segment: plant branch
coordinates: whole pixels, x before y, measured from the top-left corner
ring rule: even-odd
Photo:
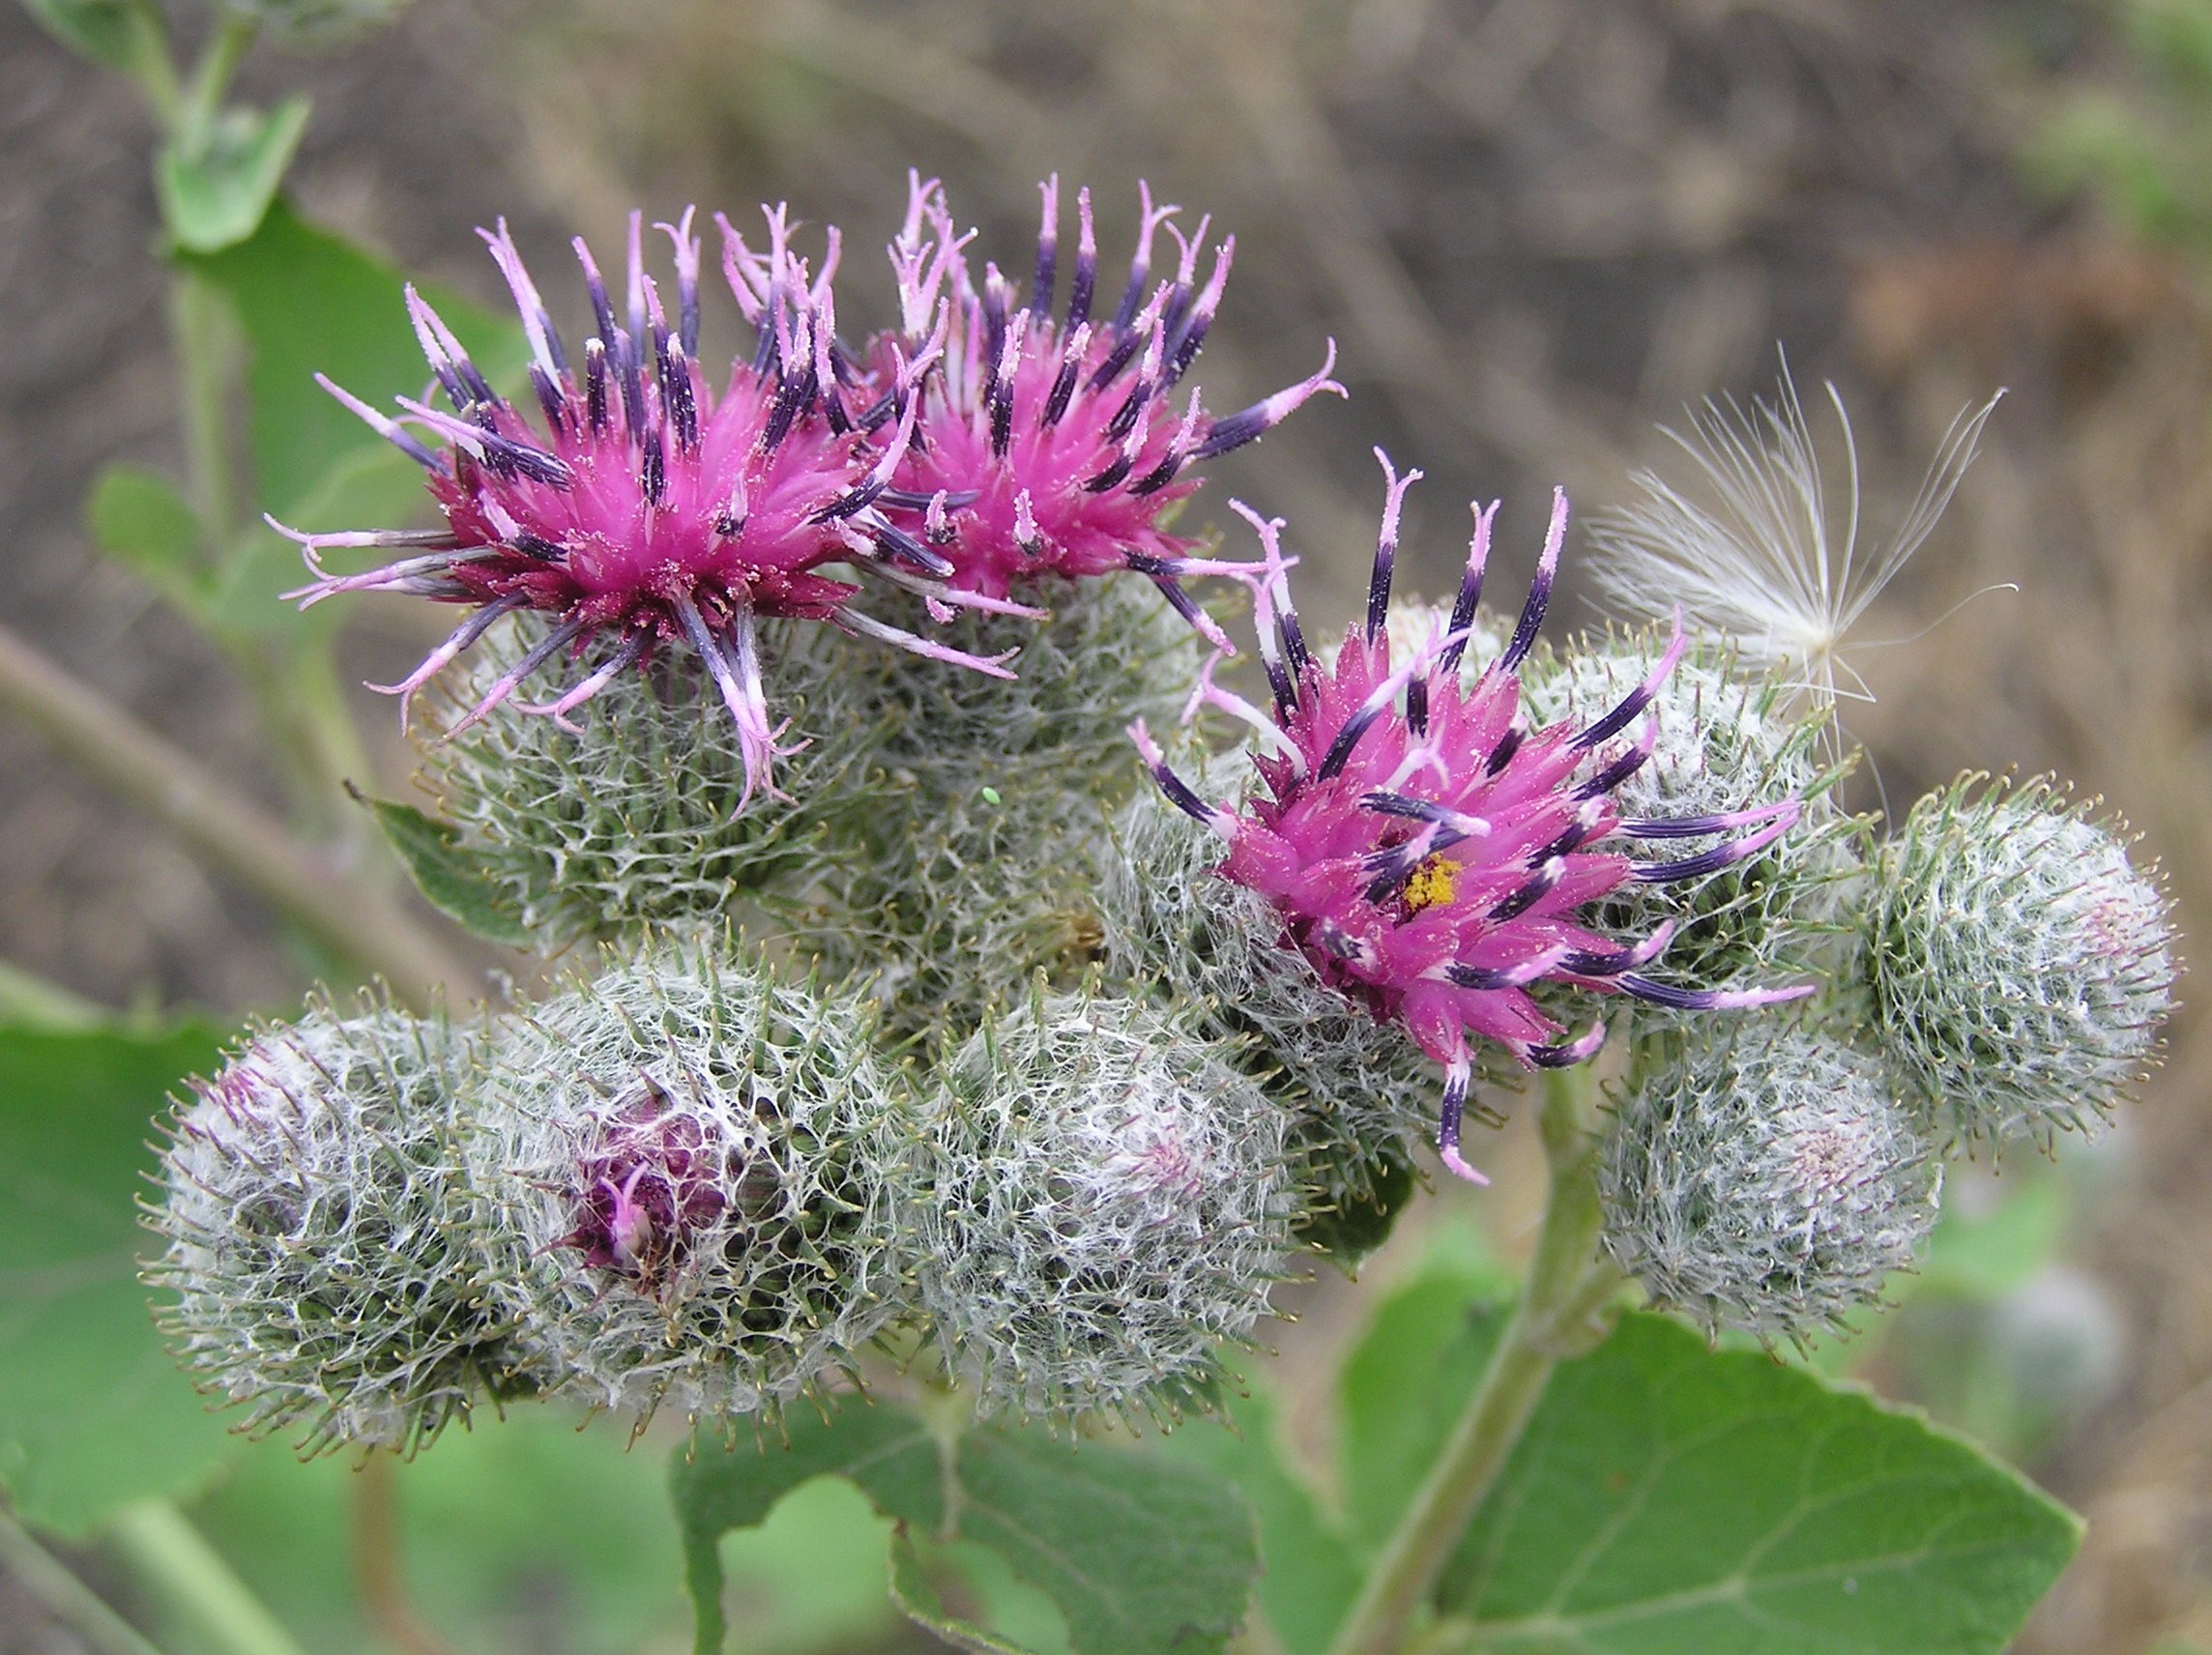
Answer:
[[[174,138],[181,153],[195,160],[204,154],[211,140],[216,120],[235,72],[256,35],[258,25],[248,15],[225,10],[194,71],[178,112]]]
[[[56,1617],[79,1636],[96,1655],[160,1655],[160,1651],[59,1560],[11,1514],[0,1512],[0,1564]]]
[[[183,96],[169,47],[166,22],[155,0],[127,0],[127,26],[130,31],[129,62],[122,66],[138,84],[159,129],[166,135],[173,132],[182,109]]]
[[[469,970],[391,898],[351,879],[308,850],[218,777],[123,711],[51,663],[13,631],[0,625],[0,707],[13,711],[81,768],[160,819],[210,862],[276,905],[328,945],[386,978],[395,995],[414,1004],[425,1003],[441,986],[469,981]]]
[[[154,1501],[130,1508],[118,1515],[108,1530],[111,1545],[133,1572],[209,1645],[229,1655],[305,1655],[300,1645],[197,1529],[168,1501]]]
[[[406,1589],[396,1483],[396,1460],[388,1452],[372,1451],[356,1473],[352,1503],[352,1541],[355,1579],[370,1622],[385,1639],[407,1655],[453,1655],[450,1647],[418,1614]]]
[[[1409,1629],[1540,1403],[1557,1361],[1590,1345],[1590,1321],[1620,1283],[1617,1272],[1597,1258],[1596,1243],[1603,1215],[1596,1181],[1597,1143],[1590,1130],[1596,1081],[1586,1066],[1546,1074],[1541,1128],[1551,1171],[1549,1198],[1538,1245],[1522,1293],[1470,1403],[1380,1557],[1358,1600],[1331,1645],[1330,1655],[1395,1655],[1406,1646]]]
[[[229,380],[237,358],[236,326],[222,295],[190,266],[178,262],[171,269],[167,311],[171,346],[175,359],[192,500],[202,530],[203,553],[219,554],[237,532],[237,480],[231,448]]]

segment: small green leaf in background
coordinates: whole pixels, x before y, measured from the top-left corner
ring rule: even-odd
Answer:
[[[532,939],[527,926],[498,903],[496,891],[477,856],[460,845],[456,830],[411,806],[394,801],[368,800],[378,824],[425,899],[479,938],[503,945],[527,946]]]
[[[973,1431],[961,1438],[957,1456],[959,1534],[999,1552],[1022,1578],[1044,1589],[1066,1614],[1072,1648],[1088,1655],[1151,1655],[1158,1651],[1221,1650],[1242,1623],[1258,1564],[1252,1518],[1230,1484],[1195,1466],[1097,1443],[1079,1449],[1035,1429]]]
[[[84,1535],[123,1505],[176,1493],[204,1479],[231,1452],[236,1440],[178,1370],[160,1340],[136,1268],[147,1242],[134,1209],[153,1161],[154,1119],[186,1076],[212,1068],[221,1045],[215,1031],[189,1026],[164,1032],[0,1031],[0,1473],[20,1515],[37,1525],[69,1536]]]
[[[432,1450],[394,1469],[409,1591],[424,1619],[469,1655],[617,1655],[680,1647],[688,1622],[660,1433],[632,1447],[623,1427],[603,1419],[582,1428],[573,1412],[531,1405],[444,1435]],[[730,1538],[721,1549],[746,1655],[816,1655],[880,1645],[898,1624],[887,1596],[885,1550],[889,1528],[851,1486],[822,1478],[784,1498],[766,1524]],[[357,1474],[343,1454],[300,1465],[282,1441],[248,1445],[225,1479],[191,1510],[192,1519],[310,1650],[352,1651],[379,1648],[355,1594],[348,1512]]]
[[[764,1524],[784,1495],[818,1476],[838,1475],[858,1486],[881,1515],[932,1531],[943,1526],[946,1473],[939,1445],[923,1422],[903,1410],[848,1404],[827,1422],[814,1415],[794,1415],[787,1423],[787,1443],[741,1441],[727,1450],[704,1442],[678,1452],[672,1465],[671,1489],[683,1536],[686,1583],[696,1614],[696,1649],[704,1655],[718,1655],[726,1637],[720,1536]]]
[[[1468,1621],[1471,1641],[1487,1651],[1593,1651],[1608,1655],[1997,1655],[2079,1544],[2079,1520],[1968,1441],[1756,1352],[1714,1352],[1691,1330],[1662,1318],[1634,1314],[1592,1354],[1564,1364],[1444,1577],[1441,1607]]]
[[[889,1586],[890,1599],[903,1615],[948,1644],[971,1655],[1031,1655],[1025,1645],[1003,1639],[947,1612],[926,1572],[906,1527],[901,1524],[894,1533],[889,1550],[890,1568]]]
[[[207,605],[201,582],[202,528],[191,506],[169,479],[142,467],[120,463],[103,468],[95,482],[86,504],[86,522],[96,544],[129,567],[156,591],[188,613],[199,614]]]
[[[935,1542],[966,1541],[987,1548],[1059,1607],[1075,1655],[1203,1655],[1223,1649],[1243,1620],[1258,1564],[1251,1515],[1229,1483],[1199,1466],[1098,1442],[1075,1446],[1034,1430],[975,1429],[948,1441],[903,1408],[848,1405],[828,1419],[794,1416],[788,1444],[742,1442],[728,1451],[703,1446],[676,1460],[672,1485],[683,1531],[701,1655],[719,1652],[726,1633],[718,1539],[727,1529],[761,1522],[784,1492],[819,1474],[839,1475],[859,1486],[882,1515]],[[926,1588],[912,1545],[894,1549],[894,1588],[927,1625],[948,1629],[971,1648],[1003,1649],[1004,1638],[946,1615],[933,1589]]]
[[[155,167],[156,189],[164,222],[180,247],[195,253],[216,252],[253,236],[269,210],[305,131],[310,111],[309,100],[296,95],[266,113],[243,108],[228,108],[216,117],[198,153],[186,154],[173,142],[162,147]]]
[[[333,470],[362,454],[379,454],[394,476],[407,479],[409,498],[422,501],[422,472],[314,383],[320,371],[372,406],[391,411],[393,395],[419,393],[430,377],[404,307],[402,274],[336,235],[306,224],[279,197],[249,239],[212,254],[186,254],[183,262],[229,297],[243,328],[250,356],[251,450],[258,506],[297,528],[321,529],[387,527],[385,523],[315,521],[306,509],[327,486]],[[424,285],[423,291],[494,384],[516,382],[529,354],[518,324],[451,293]]]
[[[133,14],[139,10],[126,0],[22,0],[31,15],[64,45],[89,61],[110,69],[132,72],[139,61],[141,20]]]
[[[1968,1298],[1994,1298],[2017,1291],[2058,1257],[2074,1202],[2064,1174],[2052,1167],[2014,1170],[2001,1179],[1956,1168],[1947,1176],[1942,1214],[1916,1273],[1898,1284],[1910,1300],[1937,1294]]]

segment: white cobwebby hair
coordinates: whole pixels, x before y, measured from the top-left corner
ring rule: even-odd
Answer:
[[[1857,453],[1849,418],[1833,384],[1824,386],[1841,433],[1846,464],[1840,513],[1832,508],[1818,450],[1785,359],[1776,401],[1755,398],[1748,411],[1732,396],[1690,410],[1690,430],[1661,427],[1697,466],[1696,499],[1649,469],[1633,475],[1645,499],[1601,516],[1592,534],[1600,554],[1592,572],[1605,597],[1630,617],[1664,617],[1678,603],[1690,624],[1732,636],[1746,664],[1791,676],[1798,686],[1822,700],[1873,698],[1840,651],[1848,632],[1932,532],[1974,456],[1983,426],[2004,392],[1961,411],[1945,433],[1910,508],[1892,536],[1871,554],[1862,549]]]

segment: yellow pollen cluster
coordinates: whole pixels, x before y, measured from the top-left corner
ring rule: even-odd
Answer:
[[[1418,864],[1408,878],[1403,890],[1404,903],[1409,913],[1418,913],[1431,907],[1450,902],[1455,894],[1459,866],[1439,852],[1431,855]]]

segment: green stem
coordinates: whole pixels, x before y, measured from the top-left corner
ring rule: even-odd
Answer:
[[[158,127],[164,135],[173,134],[183,108],[184,97],[169,48],[166,21],[156,0],[127,0],[127,23],[130,33],[127,62],[120,66],[138,85]]]
[[[1596,1176],[1598,1143],[1591,1130],[1596,1082],[1586,1066],[1547,1074],[1540,1126],[1552,1175],[1544,1223],[1524,1290],[1465,1412],[1387,1544],[1358,1599],[1332,1644],[1329,1655],[1395,1655],[1407,1645],[1408,1632],[1543,1397],[1557,1363],[1591,1344],[1590,1324],[1619,1284],[1619,1276],[1596,1255],[1602,1213]]]
[[[397,1483],[397,1460],[392,1453],[376,1450],[358,1468],[353,1488],[352,1533],[356,1583],[372,1626],[403,1655],[452,1655],[451,1649],[417,1613],[406,1585]]]
[[[0,709],[14,712],[74,763],[166,824],[210,862],[269,900],[335,950],[385,976],[399,999],[420,1005],[429,1002],[443,984],[462,985],[473,973],[388,895],[346,877],[245,798],[237,786],[202,769],[195,761],[56,666],[5,627],[0,627]]]
[[[76,1633],[97,1655],[160,1655],[160,1651],[81,1581],[10,1514],[0,1512],[0,1564],[58,1619]]]
[[[212,1647],[230,1655],[304,1655],[303,1649],[225,1560],[171,1503],[159,1500],[131,1507],[117,1516],[109,1529],[110,1544],[147,1588],[176,1616]]]
[[[184,91],[171,136],[185,158],[195,160],[204,154],[212,136],[213,127],[237,68],[255,38],[257,23],[246,15],[226,10],[194,70],[189,86]]]
[[[204,549],[213,556],[231,543],[239,530],[235,460],[232,452],[230,386],[237,358],[235,325],[223,296],[193,270],[181,264],[172,267],[167,310],[172,351],[176,364],[191,499],[201,526]]]

